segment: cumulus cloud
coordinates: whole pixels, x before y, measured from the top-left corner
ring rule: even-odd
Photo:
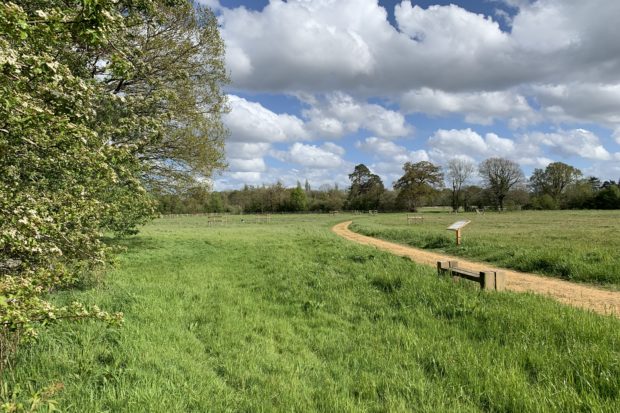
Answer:
[[[450,93],[439,90],[434,90],[427,87],[407,92],[401,97],[401,108],[408,112],[419,112],[432,115],[465,114],[465,120],[470,123],[487,125],[492,124],[495,119],[508,119],[512,127],[526,126],[539,120],[540,118],[531,107],[524,96],[512,91],[474,92]]]
[[[534,132],[525,136],[525,140],[544,146],[550,149],[555,153],[563,157],[567,157],[576,156],[593,160],[600,160],[604,161],[612,159],[612,155],[604,147],[601,143],[599,138],[592,132],[584,129],[574,129],[567,131],[561,130],[557,132],[551,133]]]
[[[327,143],[322,146],[313,145],[309,145],[301,143],[295,143],[290,147],[288,151],[272,151],[270,155],[282,161],[300,165],[307,168],[316,169],[322,169],[337,168],[341,166],[346,162],[340,157],[344,154],[345,150],[341,147],[332,143]]]
[[[533,86],[532,91],[547,118],[559,122],[593,122],[616,128],[620,127],[620,84],[611,85],[586,83],[574,83],[570,84],[550,84]]]
[[[375,137],[368,137],[363,141],[359,141],[355,144],[357,148],[373,155],[381,160],[388,161],[388,160],[400,166],[406,162],[416,162],[430,160],[425,150],[419,150],[411,151],[403,146],[398,145],[391,141]]]
[[[304,111],[304,116],[309,119],[309,127],[322,136],[339,137],[346,133],[352,133],[362,128],[382,137],[391,138],[407,136],[412,130],[401,113],[387,109],[377,104],[361,103],[344,93],[335,92],[327,95],[323,101],[312,97],[313,107]]]
[[[515,142],[510,139],[502,138],[493,133],[487,133],[484,137],[469,128],[461,130],[454,129],[450,130],[439,129],[428,140],[428,144],[431,149],[430,153],[434,159],[436,159],[442,163],[449,159],[465,155],[477,159],[494,156],[509,157],[514,156],[515,150]]]
[[[266,170],[266,166],[264,161],[262,158],[248,159],[231,158],[229,161],[229,167],[231,171],[240,172],[261,172]]]
[[[613,130],[609,144],[620,143],[620,47],[617,18],[620,14],[620,2],[604,0],[497,0],[511,15],[499,12],[494,15],[508,23],[509,31],[504,31],[493,17],[473,13],[455,5],[421,7],[404,0],[394,8],[395,27],[387,20],[387,13],[376,0],[272,0],[261,11],[222,7],[218,0],[200,0],[218,8],[221,32],[227,46],[226,61],[235,89],[296,95],[307,108],[296,115],[275,113],[257,103],[232,95],[230,101],[232,111],[224,117],[232,136],[226,148],[230,164],[241,173],[259,173],[262,178],[274,176],[264,160],[275,142],[291,145],[287,151],[275,152],[284,159],[316,174],[335,169],[320,161],[328,158],[342,169],[344,151],[316,141],[323,139],[334,140],[363,130],[375,136],[358,143],[358,149],[374,154],[376,165],[386,171],[407,157],[437,161],[457,156],[479,159],[491,156],[505,156],[533,166],[542,166],[554,156],[587,159],[603,163],[617,162],[613,147],[589,131],[575,128],[590,123]],[[521,131],[512,140],[490,133],[482,135],[469,129],[436,131],[419,151],[411,151],[391,141],[414,133],[404,115],[413,113],[434,116],[462,115],[466,123],[491,125],[500,120]],[[551,133],[533,132],[532,125],[554,123],[558,130]],[[375,102],[390,102],[389,107]]]
[[[271,147],[271,144],[266,142],[252,142],[254,143],[228,141],[226,144],[226,153],[229,158],[233,158],[250,159],[262,157],[268,152]]]
[[[229,95],[228,98],[231,111],[223,116],[223,121],[230,131],[230,140],[238,142],[283,142],[287,141],[309,139],[309,133],[305,130],[303,120],[295,116],[287,114],[277,114],[267,109],[257,102],[252,102],[240,97],[233,95]]]

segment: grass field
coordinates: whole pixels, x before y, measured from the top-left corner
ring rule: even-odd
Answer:
[[[340,239],[328,231],[331,225],[348,217],[306,216],[275,217],[271,224],[234,224],[208,228],[205,217],[162,219],[146,227],[140,235],[126,242],[128,249],[104,283],[93,289],[59,294],[55,299],[60,302],[78,298],[125,314],[125,326],[113,330],[95,322],[53,326],[43,332],[38,343],[20,350],[15,367],[3,375],[0,396],[6,399],[13,388],[38,389],[54,384],[60,391],[53,396],[62,411],[75,412],[340,411],[344,412],[415,411],[503,412],[552,411],[620,411],[620,320],[569,308],[535,295],[506,293],[482,293],[473,287],[438,279],[432,268]],[[367,227],[386,226],[398,217],[365,218]],[[476,225],[472,225],[465,241],[471,243]]]
[[[359,233],[417,247],[444,251],[450,254],[493,263],[503,267],[548,275],[574,281],[605,285],[615,289],[620,287],[620,211],[523,211],[517,212],[474,214],[422,213],[424,223],[407,225],[405,214],[386,214],[370,219],[355,220],[350,229]],[[454,233],[445,229],[451,222],[466,219],[473,221],[463,231],[463,244],[458,248],[455,244]]]

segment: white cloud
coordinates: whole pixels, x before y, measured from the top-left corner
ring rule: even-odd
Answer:
[[[537,85],[532,88],[532,93],[542,108],[542,112],[548,118],[557,122],[577,122],[582,121],[598,123],[611,127],[620,127],[620,84],[570,83],[572,84],[553,84]]]
[[[248,159],[244,159],[232,158],[228,160],[230,170],[236,172],[261,172],[266,170],[266,166],[264,161],[262,158]]]
[[[578,156],[584,158],[594,160],[609,160],[613,157],[603,146],[597,136],[590,131],[583,129],[575,129],[567,131],[560,130],[554,133],[548,133],[536,132],[526,135],[525,139],[537,144],[550,148],[555,153],[564,157]]]
[[[407,123],[403,115],[398,112],[386,109],[380,105],[358,102],[350,96],[343,93],[336,92],[327,95],[323,101],[312,96],[313,107],[303,112],[309,120],[309,127],[323,136],[339,137],[347,133],[355,132],[362,128],[382,137],[400,137],[408,135],[412,129]]]
[[[302,120],[295,116],[287,114],[277,114],[267,109],[257,102],[252,102],[240,97],[233,95],[228,96],[231,111],[223,116],[223,120],[225,124],[229,129],[231,133],[230,140],[238,142],[282,142],[309,138],[309,134],[304,128],[304,124]]]
[[[505,138],[501,138],[497,135],[493,133],[487,133],[484,138],[476,132],[468,128],[469,129],[458,130],[454,129],[450,130],[439,129],[428,139],[428,144],[431,149],[430,151],[432,158],[442,163],[449,159],[465,155],[477,159],[494,156],[509,157],[513,156],[516,148],[514,141]]]
[[[308,108],[296,115],[272,112],[260,104],[232,95],[230,102],[233,110],[224,119],[232,134],[226,150],[232,166],[267,179],[278,174],[263,163],[272,143],[283,142],[294,145],[277,155],[300,166],[300,171],[325,176],[336,170],[344,176],[344,148],[315,142],[319,139],[335,139],[364,130],[375,136],[358,143],[358,148],[373,154],[378,168],[385,171],[401,168],[400,160],[429,158],[436,162],[458,156],[479,160],[491,156],[509,157],[525,165],[543,166],[554,157],[578,157],[606,165],[617,161],[612,142],[620,143],[620,46],[617,19],[620,14],[620,1],[598,0],[497,0],[514,7],[515,14],[511,19],[495,14],[509,23],[510,31],[504,32],[492,18],[470,12],[456,5],[422,8],[405,1],[394,7],[397,30],[387,21],[387,13],[376,0],[272,0],[259,12],[242,8],[226,9],[216,0],[200,0],[220,9],[221,32],[226,42],[227,69],[231,72],[234,89],[296,95]],[[480,134],[470,129],[439,130],[416,152],[388,140],[411,135],[413,129],[403,114],[422,113],[433,116],[462,115],[467,123],[489,125],[505,120],[512,127],[525,128],[511,140],[491,133]],[[604,142],[591,132],[575,127],[588,122],[615,131]],[[557,130],[549,134],[531,130],[540,122],[555,122]],[[371,102],[399,103],[399,109]],[[301,142],[314,139],[312,146]]]
[[[287,2],[271,1],[260,13],[242,8],[222,9],[222,33],[227,45],[227,61],[236,87],[264,91],[309,92],[341,90],[350,94],[383,95],[398,94],[403,90],[416,90],[424,87],[447,91],[494,91],[528,83],[546,83],[550,78],[559,83],[578,80],[603,79],[605,83],[614,84],[620,81],[620,48],[616,20],[620,12],[620,2],[604,0],[541,0],[531,3],[519,2],[519,12],[514,18],[511,33],[503,32],[497,23],[488,17],[470,12],[456,5],[420,7],[405,1],[395,6],[395,18],[400,32],[389,24],[386,11],[374,0],[291,0]]]
[[[233,172],[228,174],[231,178],[240,182],[251,184],[260,184],[262,180],[262,174],[259,172]]]
[[[226,146],[226,153],[229,158],[233,158],[250,159],[262,157],[270,150],[271,144],[264,142],[253,142],[255,143],[227,141]]]
[[[363,142],[357,141],[356,147],[368,153],[372,154],[377,158],[383,160],[388,160],[400,166],[399,168],[406,162],[416,162],[430,160],[425,150],[421,150],[411,151],[403,146],[398,145],[391,141],[375,137],[368,137]]]
[[[344,154],[345,150],[341,147],[332,143],[327,143],[322,146],[312,145],[308,145],[300,143],[295,143],[290,147],[288,151],[272,151],[271,155],[277,159],[286,162],[297,164],[307,168],[316,169],[324,169],[337,168],[341,166],[346,162],[340,157]]]
[[[537,121],[539,117],[530,106],[523,95],[510,91],[476,92],[449,93],[443,91],[426,88],[408,91],[402,96],[401,103],[402,109],[408,112],[420,112],[432,115],[465,114],[465,120],[470,123],[489,125],[496,119],[509,119],[511,125],[515,127],[524,126]]]

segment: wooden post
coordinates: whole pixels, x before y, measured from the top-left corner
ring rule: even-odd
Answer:
[[[501,291],[505,290],[505,276],[504,272],[497,271],[495,274],[495,288],[497,291]]]
[[[482,271],[481,273],[480,271],[480,276],[481,282],[480,280],[481,289],[484,290],[495,290],[496,288],[496,272],[494,271]]]
[[[456,244],[457,246],[461,245],[461,229],[458,229],[455,231],[456,235]]]
[[[454,269],[458,268],[458,261],[449,261],[449,267],[450,269],[454,268]],[[451,271],[450,272],[451,276],[452,275],[453,282],[457,283],[458,281],[459,283],[459,278],[457,275],[453,275]]]

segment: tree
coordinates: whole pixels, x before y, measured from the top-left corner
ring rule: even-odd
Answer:
[[[550,164],[543,170],[539,168],[535,169],[529,181],[530,187],[535,195],[548,195],[554,199],[558,203],[566,188],[577,181],[582,175],[580,170],[564,163],[560,162],[555,162]]]
[[[449,160],[447,167],[447,172],[446,174],[450,182],[452,189],[452,205],[453,211],[457,212],[461,204],[461,195],[463,186],[473,175],[475,171],[475,166],[472,161],[457,158]]]
[[[504,208],[504,200],[510,190],[524,181],[524,175],[521,169],[517,163],[507,159],[501,158],[489,158],[481,163],[479,167],[479,172],[484,182],[486,187],[491,193],[497,206],[501,212]]]
[[[404,202],[408,210],[416,211],[420,201],[423,197],[430,195],[439,188],[443,187],[443,181],[444,177],[439,166],[437,166],[427,161],[423,161],[413,164],[409,161],[403,166],[404,174],[398,181],[394,183],[394,189],[399,191],[398,197]]]
[[[290,205],[290,210],[293,212],[305,211],[307,208],[307,199],[306,194],[299,183],[295,188],[291,190],[289,203]]]
[[[117,318],[95,308],[89,309],[81,305],[58,308],[46,300],[45,293],[74,284],[82,274],[105,262],[108,250],[101,240],[105,230],[127,235],[153,216],[154,204],[143,183],[158,183],[197,175],[208,176],[213,169],[222,166],[224,128],[219,117],[225,109],[225,100],[219,88],[226,79],[223,63],[223,45],[219,37],[216,18],[207,9],[195,9],[188,0],[17,0],[0,4],[0,224],[0,347],[5,334],[36,336],[36,326],[64,318],[97,317],[112,320]]]
[[[359,164],[355,166],[354,170],[349,176],[351,183],[347,204],[349,209],[367,210],[379,208],[381,196],[385,189],[382,180],[378,175],[374,174],[363,164]]]
[[[96,48],[119,32],[133,13],[146,12],[151,1],[102,1],[95,5],[79,0],[34,1],[0,3],[0,155],[0,305],[0,348],[8,337],[36,337],[36,327],[59,319],[92,317],[112,320],[118,318],[93,307],[89,309],[80,304],[59,308],[46,300],[46,293],[75,284],[81,273],[89,271],[105,262],[107,249],[101,240],[104,231],[110,229],[120,233],[132,232],[135,226],[149,219],[153,212],[153,204],[140,182],[141,166],[129,147],[109,145],[109,137],[92,126],[102,99],[123,100],[103,92],[102,84],[96,79],[82,77],[80,51],[90,47]]]
[[[80,50],[79,56],[85,64],[84,74],[99,80],[108,95],[101,97],[97,115],[92,121],[99,133],[107,136],[112,145],[131,149],[133,155],[141,161],[143,169],[142,177],[149,187],[184,187],[197,184],[196,177],[205,178],[211,176],[213,171],[224,167],[224,138],[228,135],[220,116],[227,110],[225,97],[220,86],[228,82],[224,62],[224,45],[219,33],[217,19],[210,9],[196,6],[190,1],[150,1],[150,7],[145,11],[139,11],[127,17],[125,27],[99,47]]]

